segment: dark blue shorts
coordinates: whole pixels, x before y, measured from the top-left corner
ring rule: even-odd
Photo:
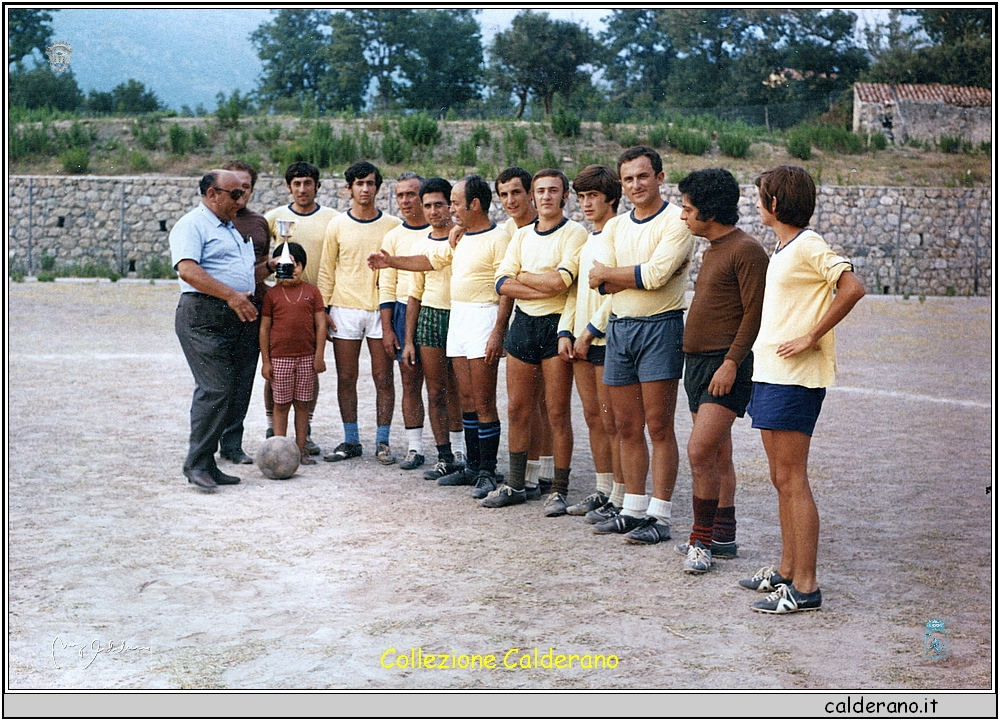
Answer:
[[[407,304],[397,300],[393,309],[392,324],[393,331],[397,338],[399,348],[396,352],[396,361],[402,363],[402,350],[405,345],[406,313],[407,309]],[[416,347],[416,360],[419,364],[420,359],[419,354],[419,347]]]
[[[528,364],[539,365],[544,360],[558,355],[558,326],[561,314],[554,314],[542,316],[532,316],[515,307],[514,316],[505,340],[504,348],[507,353],[517,359]]]
[[[588,362],[595,366],[605,366],[606,349],[606,345],[592,345],[588,347],[587,362]]]
[[[812,436],[826,393],[826,388],[810,388],[794,385],[784,385],[754,382],[750,400],[747,410],[752,419],[752,427],[758,429],[796,431]]]
[[[653,316],[633,318],[629,317],[619,318],[613,316],[608,324],[603,381],[606,385],[621,386],[681,378],[683,371],[684,355],[682,349],[684,327],[682,310],[674,310]]]

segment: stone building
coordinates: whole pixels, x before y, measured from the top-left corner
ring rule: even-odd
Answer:
[[[959,137],[977,144],[984,141],[991,141],[992,119],[992,93],[989,89],[935,84],[928,85],[871,83],[854,83],[853,131],[857,134],[882,133],[899,145],[905,144],[912,138],[933,143],[941,136]]]

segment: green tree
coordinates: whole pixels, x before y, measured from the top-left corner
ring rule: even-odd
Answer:
[[[25,57],[32,54],[36,49],[43,55],[51,40],[52,34],[52,29],[49,24],[53,19],[50,11],[35,9],[10,9],[8,16],[8,65],[20,64]]]
[[[288,98],[313,99],[321,111],[332,109],[328,99],[329,88],[321,90],[330,69],[330,30],[331,14],[328,10],[285,9],[273,11],[274,19],[258,27],[250,36],[263,66],[262,76],[256,92],[265,103]]]
[[[71,70],[56,74],[46,65],[40,65],[30,70],[25,70],[16,62],[14,70],[9,73],[9,86],[8,103],[10,107],[40,108],[47,107],[53,110],[68,111],[76,110],[83,105],[84,99]]]
[[[122,114],[139,114],[155,112],[166,108],[157,97],[154,91],[145,87],[143,83],[134,79],[129,79],[126,83],[119,84],[111,92],[113,111]]]
[[[365,96],[371,81],[372,73],[364,57],[364,40],[361,30],[347,13],[338,12],[333,14],[330,21],[331,31],[330,41],[323,51],[327,64],[327,72],[318,81],[317,105],[322,109],[361,109],[365,103]]]
[[[600,41],[604,44],[607,55],[605,66],[605,77],[611,85],[611,98],[619,106],[639,108],[655,108],[663,102],[668,86],[668,79],[676,53],[668,36],[662,32],[657,16],[659,11],[651,9],[613,10],[612,15],[605,18],[606,28],[600,35]]]
[[[388,9],[384,10],[351,10],[346,12],[362,40],[363,53],[373,77],[377,80],[375,101],[376,107],[383,111],[397,107],[404,84],[401,76],[407,49],[414,46],[417,33],[413,10]]]
[[[588,30],[570,21],[552,21],[546,13],[535,13],[525,9],[515,17],[509,29],[496,35],[490,47],[491,69],[491,83],[498,92],[517,95],[519,103],[517,118],[522,117],[530,93],[539,99],[547,116],[552,114],[554,93],[570,97],[578,86],[591,82],[589,74],[583,72],[583,67],[594,61],[600,53],[600,47]]]
[[[413,34],[404,51],[405,60],[401,70],[406,83],[401,93],[401,100],[407,108],[424,109],[442,114],[449,108],[461,108],[479,96],[483,79],[483,50],[479,23],[476,17],[478,10],[418,10],[413,15]]]

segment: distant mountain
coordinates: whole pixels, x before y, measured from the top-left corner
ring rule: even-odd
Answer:
[[[210,112],[216,107],[215,95],[221,91],[227,95],[234,89],[249,93],[257,83],[262,66],[248,37],[260,24],[269,20],[271,12],[265,9],[226,10],[214,9],[163,10],[154,9],[66,9],[53,13],[54,40],[68,42],[72,47],[71,67],[84,94],[92,90],[106,91],[132,78],[140,81],[170,107],[178,110],[185,104],[193,108],[200,102]]]

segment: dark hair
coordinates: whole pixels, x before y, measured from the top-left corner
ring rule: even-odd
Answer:
[[[739,221],[738,205],[740,197],[739,185],[733,175],[727,170],[721,168],[694,170],[678,182],[678,189],[698,211],[698,220],[705,221],[714,220],[723,225],[734,225]]]
[[[570,187],[570,183],[566,175],[560,170],[553,168],[544,168],[535,173],[532,179],[532,187],[535,180],[540,178],[549,177],[554,177],[559,179],[562,184],[564,194],[569,192]]]
[[[532,177],[530,173],[521,167],[513,166],[506,169],[499,174],[496,179],[494,188],[499,196],[499,185],[502,183],[507,183],[515,179],[520,179],[522,186],[526,193],[530,192]]]
[[[419,194],[422,200],[425,194],[432,193],[443,193],[446,202],[450,202],[452,186],[446,179],[435,177],[423,181],[420,187]]]
[[[232,171],[242,171],[248,173],[251,179],[251,190],[255,185],[258,178],[257,170],[250,164],[241,160],[230,160],[221,166],[222,169]]]
[[[367,161],[358,161],[347,168],[344,175],[348,188],[352,187],[354,182],[359,179],[364,178],[374,173],[376,192],[380,189],[383,179],[379,170],[376,166]]]
[[[199,183],[199,188],[201,196],[206,196],[208,190],[214,186],[217,179],[218,175],[215,171],[211,171],[203,175]]]
[[[650,160],[654,173],[659,174],[662,170],[662,161],[660,156],[657,151],[650,147],[643,145],[639,145],[628,148],[618,157],[617,170],[620,177],[621,171],[621,167],[625,162],[629,162],[635,160],[640,157],[645,156]]]
[[[285,172],[285,179],[286,185],[290,185],[293,178],[300,177],[311,177],[316,184],[317,188],[319,187],[320,170],[313,164],[303,161],[299,161],[293,163],[288,166]]]
[[[573,190],[578,193],[589,191],[596,191],[604,194],[606,202],[610,203],[613,211],[617,213],[622,191],[621,183],[616,172],[607,166],[589,165],[579,172],[573,182]]]
[[[464,177],[465,185],[465,189],[466,209],[471,209],[471,200],[476,199],[480,200],[481,209],[484,214],[488,214],[492,203],[492,192],[487,182],[479,174],[473,174]]]
[[[302,265],[303,269],[305,269],[307,261],[307,255],[305,249],[299,244],[295,242],[289,242],[288,244],[289,252],[293,259]],[[272,258],[279,258],[283,250],[284,243],[280,243],[275,248],[272,255]]]
[[[759,190],[762,204],[768,211],[772,211],[773,201],[778,201],[774,207],[774,214],[777,220],[797,228],[806,228],[815,210],[816,192],[815,183],[807,171],[800,166],[780,165],[765,171],[755,179],[755,184]]]

